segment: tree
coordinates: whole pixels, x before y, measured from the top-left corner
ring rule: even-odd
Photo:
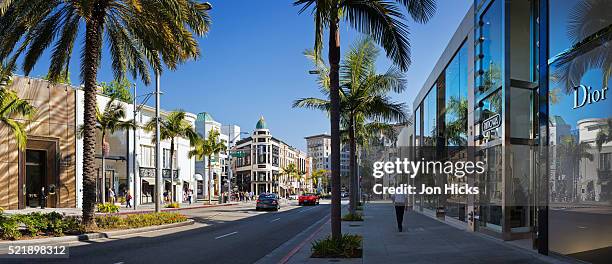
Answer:
[[[0,37],[0,61],[8,60],[9,65],[14,66],[17,59],[23,57],[22,71],[28,75],[45,50],[52,47],[49,76],[53,82],[66,74],[78,34],[84,42],[81,52],[80,74],[84,92],[83,167],[83,223],[87,229],[95,228],[94,214],[95,198],[95,143],[97,74],[100,67],[103,47],[107,45],[115,79],[122,79],[128,71],[135,80],[139,76],[146,85],[151,81],[149,70],[153,70],[157,75],[162,73],[164,65],[171,70],[176,69],[178,65],[190,59],[200,57],[200,52],[197,37],[205,34],[209,30],[210,18],[207,11],[212,7],[207,3],[199,3],[194,0],[162,0],[158,1],[126,0],[75,0],[71,1],[45,0],[11,1],[0,3]]]
[[[447,121],[444,132],[446,139],[448,145],[459,146],[467,146],[467,137],[468,111],[468,104],[467,99],[460,99],[456,97],[452,96],[449,101],[447,105]]]
[[[366,1],[362,0],[295,0],[294,5],[301,6],[300,13],[312,8],[315,25],[314,55],[319,58],[322,50],[323,34],[326,27],[329,31],[328,58],[330,65],[329,77],[330,97],[331,154],[332,202],[331,209],[331,231],[332,239],[338,241],[341,236],[340,179],[340,85],[339,67],[340,61],[340,34],[339,27],[340,19],[344,19],[353,28],[371,37],[384,48],[388,57],[403,70],[407,69],[410,63],[410,46],[408,40],[408,28],[404,23],[405,17],[401,11],[400,6],[404,6],[413,19],[420,23],[425,23],[435,13],[435,0],[395,0],[391,1],[373,0]]]
[[[126,111],[122,104],[116,102],[116,97],[111,97],[105,106],[104,111],[100,111],[99,107],[96,106],[95,118],[96,122],[96,128],[101,134],[101,150],[102,164],[101,168],[102,180],[101,189],[102,199],[102,203],[106,202],[106,179],[105,170],[106,172],[105,160],[108,149],[105,150],[106,137],[107,134],[113,134],[116,132],[135,128],[134,120],[125,120],[126,116]],[[85,128],[85,124],[79,127],[79,136],[83,137]]]
[[[100,85],[102,88],[102,94],[106,95],[110,97],[115,97],[119,100],[128,103],[132,103],[133,97],[130,91],[130,87],[133,86],[127,78],[123,78],[120,80],[114,80],[109,83],[101,82]]]
[[[179,110],[170,112],[167,116],[160,121],[160,140],[170,140],[170,159],[169,163],[170,171],[170,177],[172,182],[174,181],[173,177],[175,149],[175,140],[178,138],[186,138],[190,140],[190,142],[195,142],[197,135],[192,125],[186,119],[186,115],[185,111]],[[145,124],[145,131],[154,132],[156,128],[156,124],[155,119],[152,119]],[[174,203],[174,188],[171,186],[171,198]]]
[[[319,169],[312,172],[310,178],[312,180],[312,184],[316,187],[315,188],[319,189],[319,184],[322,184],[327,181],[326,180],[328,173],[328,171],[324,169]]]
[[[290,180],[293,178],[299,179],[298,178],[299,173],[300,173],[295,163],[290,163],[280,170],[282,175],[286,175],[289,179]],[[301,184],[298,179],[298,182],[298,193],[301,186]]]
[[[602,125],[596,136],[596,146],[598,150],[598,152],[601,152],[603,145],[604,145],[612,141],[612,118],[607,118],[606,120],[606,124]]]
[[[356,173],[357,138],[355,132],[357,126],[364,126],[367,120],[375,120],[385,122],[407,120],[405,104],[394,102],[387,94],[393,92],[401,93],[405,88],[405,80],[402,73],[394,67],[381,74],[376,73],[375,64],[378,54],[378,50],[370,39],[366,38],[358,42],[349,50],[340,66],[340,105],[341,123],[348,133],[349,154],[350,204],[350,213],[355,213],[358,197],[358,179]],[[311,98],[302,98],[295,101],[293,106],[329,111],[331,102],[327,99]],[[329,96],[329,88],[325,82],[319,82],[324,95]],[[321,62],[315,61],[315,65],[319,68],[323,68],[325,64]],[[317,59],[313,55],[307,55],[312,59]]]
[[[2,75],[0,78],[0,124],[7,126],[13,135],[17,144],[18,150],[24,150],[27,142],[27,133],[25,123],[18,120],[18,117],[29,119],[36,113],[36,109],[25,100],[19,98],[16,92],[9,90],[6,86],[10,83],[10,79],[8,75]]]
[[[211,196],[212,176],[212,156],[217,155],[222,151],[226,150],[226,145],[225,140],[219,140],[219,131],[213,129],[209,133],[207,138],[205,139],[198,137],[194,138],[193,149],[189,153],[189,157],[195,157],[200,160],[204,160],[206,156],[208,160],[207,162],[208,170],[208,201],[210,205],[212,202]]]
[[[589,143],[583,142],[579,142],[574,136],[568,135],[561,138],[559,146],[559,155],[570,168],[572,174],[571,181],[571,193],[569,194],[572,201],[575,201],[576,197],[575,196],[577,191],[575,187],[577,178],[579,173],[579,165],[582,159],[587,159],[591,161],[593,160],[593,155],[587,151],[591,148],[590,147]]]

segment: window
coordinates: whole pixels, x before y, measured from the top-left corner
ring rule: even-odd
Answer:
[[[476,56],[477,60],[475,69],[476,73],[476,85],[475,89],[476,94],[499,88],[502,84],[501,72],[502,60],[502,15],[501,0],[495,0],[483,14],[478,22],[479,28],[476,41],[477,46],[476,50],[478,54]]]
[[[467,145],[467,119],[468,115],[467,92],[467,80],[468,76],[467,69],[467,47],[463,45],[449,64],[445,70],[445,121],[445,138],[446,144],[453,146],[463,146]]]
[[[153,147],[149,146],[141,145],[140,162],[140,166],[143,167],[155,167],[155,152]]]
[[[267,145],[257,145],[257,164],[263,164],[267,163]]]
[[[170,160],[171,156],[170,153],[170,149],[165,149],[164,147],[163,152],[163,164],[162,164],[164,169],[170,169]],[[175,155],[173,157],[173,165],[171,165],[175,168],[177,168],[177,160],[176,149],[174,152]]]
[[[601,152],[600,157],[599,169],[603,171],[610,170],[612,169],[612,153],[602,153]]]

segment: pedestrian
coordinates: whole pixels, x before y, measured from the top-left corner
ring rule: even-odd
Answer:
[[[126,202],[126,208],[131,208],[131,203],[132,197],[130,193],[128,192],[127,191],[125,196]]]
[[[109,202],[112,204],[114,204],[115,200],[115,194],[113,190],[111,189],[113,188],[109,188],[108,192],[109,196]]]
[[[403,222],[404,212],[407,211],[407,196],[404,194],[395,194],[393,197],[393,203],[395,208],[398,231],[403,233]]]
[[[188,196],[189,204],[192,204],[193,191],[194,190],[190,189],[188,191]]]
[[[46,195],[45,189],[46,188],[42,187],[39,195],[39,199],[40,207],[41,209],[45,209],[46,204],[46,200],[47,196]]]
[[[166,189],[163,193],[164,202],[165,204],[168,200],[168,192]]]

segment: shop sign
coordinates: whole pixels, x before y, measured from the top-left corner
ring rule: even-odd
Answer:
[[[496,114],[488,118],[482,122],[482,133],[486,133],[487,132],[495,129],[499,127],[500,127],[501,121],[500,115],[498,114]]]
[[[593,90],[591,86],[580,85],[574,87],[574,104],[573,109],[580,108],[587,104],[596,103],[600,101],[606,100],[606,93],[609,87],[604,87],[600,90],[596,89]]]

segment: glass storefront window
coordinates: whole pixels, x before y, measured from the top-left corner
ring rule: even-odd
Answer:
[[[450,146],[467,146],[467,116],[468,112],[467,95],[467,65],[468,61],[467,56],[467,47],[463,45],[449,64],[445,70],[445,136],[446,144]]]
[[[475,125],[477,131],[479,135],[483,136],[482,140],[488,141],[500,138],[502,134],[501,133],[502,125],[490,131],[483,133],[482,130],[482,121],[487,119],[496,115],[501,115],[502,105],[502,99],[501,95],[502,93],[501,89],[500,89],[481,101],[480,106],[477,111],[476,116],[479,117],[480,122]]]
[[[477,59],[475,68],[476,74],[476,85],[475,90],[476,94],[483,93],[490,90],[499,88],[502,84],[502,76],[501,72],[502,66],[502,31],[502,15],[501,0],[496,0],[491,3],[478,22],[477,39]]]
[[[423,107],[423,138],[424,146],[435,146],[436,144],[437,130],[436,132],[437,112],[437,106],[436,102],[437,96],[437,86],[435,85],[428,93],[424,100]]]

